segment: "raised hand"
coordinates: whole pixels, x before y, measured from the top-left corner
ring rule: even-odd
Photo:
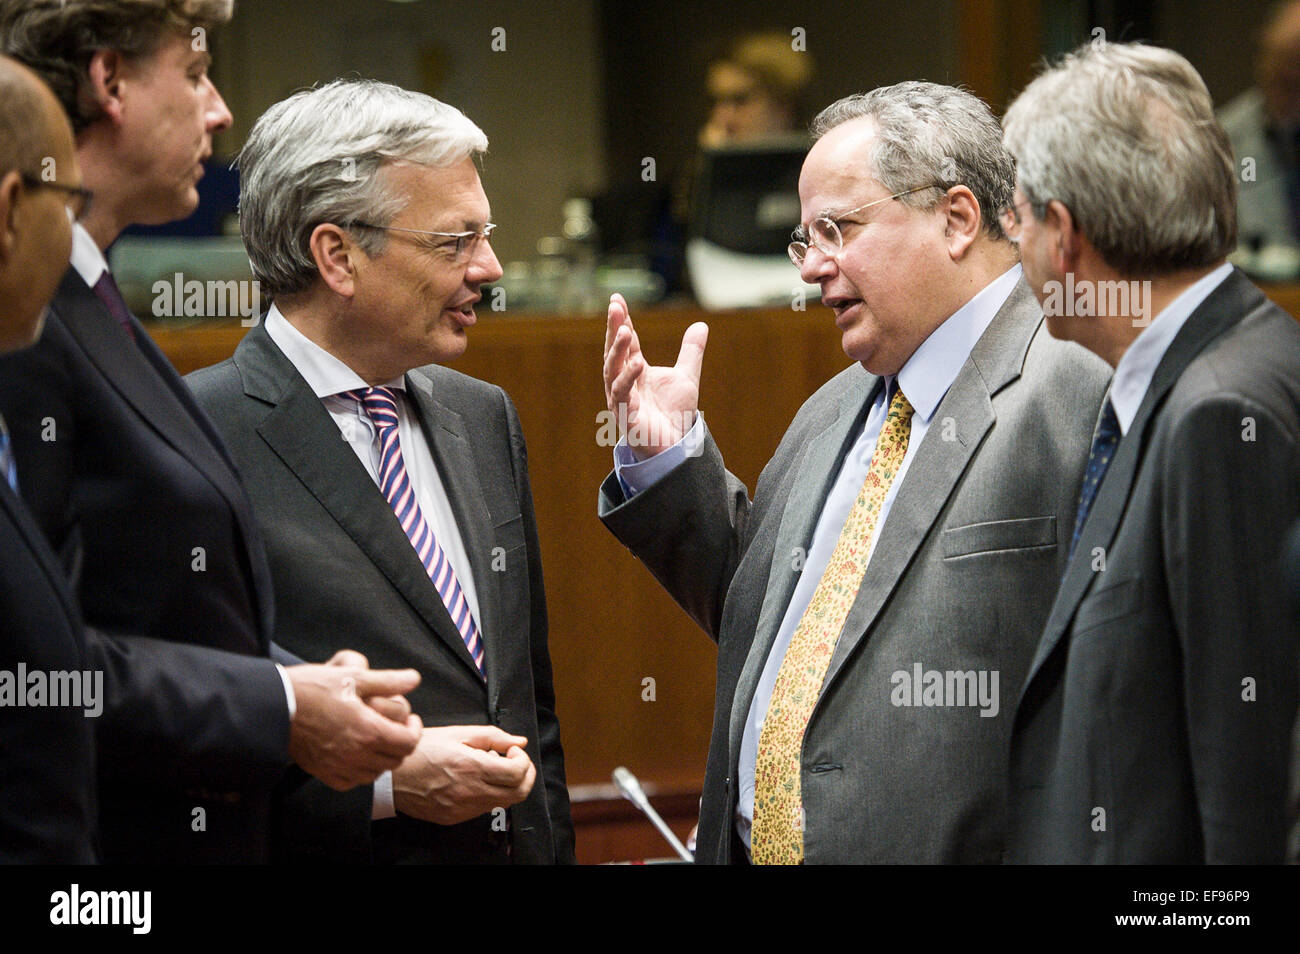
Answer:
[[[685,332],[676,364],[671,367],[647,366],[624,299],[615,293],[611,297],[607,319],[603,374],[608,409],[617,417],[621,434],[637,458],[646,459],[676,444],[694,424],[698,406],[702,360],[708,336],[708,326],[702,322],[693,323]]]

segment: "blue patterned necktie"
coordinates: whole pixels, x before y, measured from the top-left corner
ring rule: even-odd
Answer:
[[[0,418],[0,472],[14,492],[18,493],[18,477],[16,463],[12,450],[11,440],[2,418]]]
[[[375,426],[380,445],[379,480],[380,489],[392,508],[446,607],[457,630],[464,641],[481,675],[485,675],[483,642],[454,570],[421,511],[404,462],[400,445],[396,397],[390,388],[378,387],[345,392],[347,396],[359,402]]]
[[[1081,536],[1083,528],[1100,486],[1121,437],[1121,429],[1112,403],[1108,395],[1103,404],[1093,439],[1081,490],[1079,504],[1069,554],[1071,558]]]

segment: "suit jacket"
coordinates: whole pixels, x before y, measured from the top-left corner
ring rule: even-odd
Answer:
[[[86,716],[87,705],[10,708],[11,699],[0,713],[0,863],[42,863],[83,864],[95,862],[95,776],[93,719]],[[19,663],[29,672],[84,672],[89,669],[79,614],[68,591],[60,568],[34,521],[6,481],[0,478],[0,640],[0,670],[15,680],[17,692],[23,693],[26,687],[17,681]]]
[[[1080,348],[1052,340],[1029,289],[1021,282],[992,321],[937,409],[879,534],[870,565],[837,645],[803,740],[801,776],[806,862],[998,862],[1002,856],[1009,714],[1062,568],[1091,431],[1107,378],[1105,366]],[[824,500],[882,382],[855,364],[828,382],[802,407],[758,481],[752,504],[709,438],[702,453],[629,501],[613,474],[600,489],[601,518],[719,645],[715,718],[705,780],[696,858],[703,862],[744,861],[745,852],[734,832],[739,748],[755,689],[803,564],[793,556],[808,549]],[[976,708],[895,706],[893,674],[928,671],[999,672],[999,715],[983,718]]]
[[[369,825],[346,825],[315,801],[310,786],[300,803],[307,829],[298,843],[296,855],[384,862],[572,862],[573,838],[548,649],[545,597],[523,436],[512,404],[502,389],[435,365],[411,371],[405,381],[463,536],[478,596],[485,653],[486,684],[394,513],[324,407],[260,324],[243,339],[232,359],[188,377],[197,398],[220,428],[246,480],[267,548],[278,599],[278,642],[309,659],[324,659],[345,645],[363,652],[375,667],[415,668],[422,673],[422,684],[407,698],[427,725],[492,724],[530,739],[529,752],[540,773],[529,798],[509,810],[510,837],[493,827],[491,814],[454,826],[438,826],[401,816]]]
[[[1286,616],[1285,593],[1276,576],[1283,534],[1300,513],[1300,327],[1236,270],[1190,316],[1163,357],[1134,420],[1111,459],[1038,647],[1014,724],[1012,747],[1012,859],[1017,861],[1130,863],[1281,862],[1285,843],[1287,752],[1296,706],[1300,628]]]
[[[107,862],[260,861],[267,857],[272,792],[288,765],[288,712],[281,678],[267,655],[273,615],[269,575],[252,515],[234,469],[215,432],[169,364],[137,322],[133,342],[73,268],[68,270],[55,296],[41,340],[32,348],[0,359],[0,411],[10,426],[22,492],[67,573],[87,623],[87,646],[93,667],[105,671],[106,709],[96,723],[102,848]]]

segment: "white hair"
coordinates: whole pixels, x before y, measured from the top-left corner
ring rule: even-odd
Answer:
[[[341,79],[316,88],[300,91],[271,107],[258,119],[236,161],[240,174],[239,225],[255,276],[269,295],[303,292],[318,276],[308,243],[313,230],[323,222],[352,227],[361,222],[384,227],[400,211],[403,198],[389,187],[382,172],[384,164],[399,161],[445,168],[487,151],[487,136],[458,109],[425,95],[373,80]],[[355,241],[370,255],[381,253],[387,238],[383,230],[358,228]]]
[[[1232,150],[1227,136],[1215,118],[1211,98],[1199,74],[1185,58],[1173,51],[1141,44],[1096,43],[1083,46],[1037,77],[1011,105],[1004,120],[1006,146],[1016,159],[1020,189],[1040,218],[1050,200],[1061,201],[1107,264],[1126,275],[1143,276],[1206,266],[1222,260],[1236,244],[1236,177]]]
[[[920,81],[909,81],[842,98],[821,111],[812,123],[811,132],[814,142],[841,123],[865,117],[874,121],[875,133],[871,164],[874,176],[891,194],[926,185],[936,186],[901,197],[904,203],[921,208],[932,208],[950,187],[964,183],[978,200],[985,231],[993,238],[1005,238],[998,214],[1011,203],[1014,186],[1014,165],[1002,145],[1001,128],[985,102],[961,88]]]

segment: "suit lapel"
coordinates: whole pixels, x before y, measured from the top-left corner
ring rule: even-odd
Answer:
[[[822,688],[823,696],[875,623],[889,597],[899,583],[923,542],[930,536],[937,519],[996,418],[991,397],[1019,376],[1028,346],[1043,317],[1023,283],[1013,291],[974,348],[938,407],[890,508],[863,581],[834,650]],[[956,439],[944,439],[954,432]]]
[[[1067,631],[1078,607],[1098,574],[1091,569],[1095,548],[1109,549],[1117,532],[1145,454],[1149,433],[1168,394],[1187,367],[1210,342],[1266,301],[1262,293],[1235,269],[1188,318],[1160,362],[1130,428],[1120,442],[1085,523],[1074,556],[1067,567],[1025,683],[1027,687]]]
[[[498,687],[496,679],[501,672],[501,637],[510,628],[499,618],[501,602],[501,573],[492,571],[492,521],[475,464],[473,446],[461,416],[435,397],[431,380],[423,374],[407,374],[406,379],[408,390],[449,500],[470,566],[479,608],[479,627],[484,649],[484,667],[491,699],[495,700]]]
[[[852,388],[842,399],[829,423],[808,442],[799,458],[792,466],[787,485],[789,489],[773,550],[768,580],[755,636],[733,698],[729,735],[734,763],[757,686],[799,578],[792,570],[796,549],[807,552],[826,498],[847,454],[864,422],[882,379],[863,374],[864,386]]]
[[[335,420],[260,324],[245,337],[233,356],[248,396],[274,405],[257,428],[258,433],[370,560],[462,662],[478,675],[474,662],[392,509],[347,443],[341,439]]]
[[[229,504],[242,533],[252,593],[260,614],[262,642],[268,643],[274,619],[270,575],[237,470],[217,433],[172,366],[132,314],[131,321],[137,340],[130,339],[75,269],[68,268],[53,304],[62,322],[92,364],[142,420],[148,423],[168,445],[192,464]],[[157,388],[160,380],[166,389]]]

